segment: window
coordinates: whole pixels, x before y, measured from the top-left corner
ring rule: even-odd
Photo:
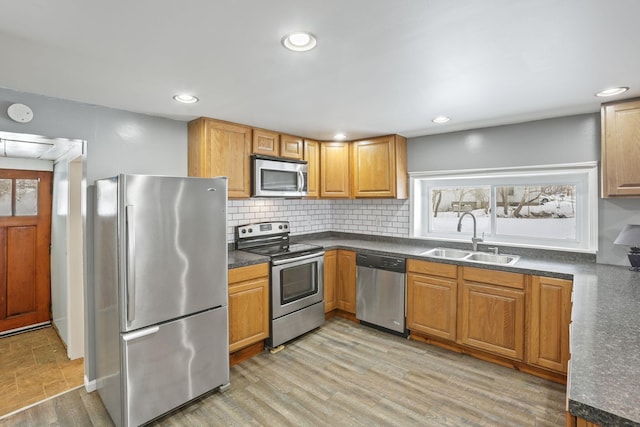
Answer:
[[[38,189],[39,179],[0,179],[0,216],[34,216],[38,215]]]
[[[582,164],[542,166],[517,168],[429,173],[411,173],[411,229],[412,237],[438,240],[469,241],[473,234],[473,218],[463,213],[470,212],[475,219],[476,234],[480,237],[484,234],[485,243],[587,252],[595,252],[597,248],[597,168],[595,161]],[[461,232],[456,231],[460,222]]]

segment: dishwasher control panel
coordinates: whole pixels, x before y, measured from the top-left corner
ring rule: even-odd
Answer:
[[[406,273],[406,262],[404,258],[367,254],[358,253],[356,257],[356,265],[366,267],[402,273]]]

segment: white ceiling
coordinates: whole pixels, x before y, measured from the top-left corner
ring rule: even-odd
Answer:
[[[636,0],[269,0],[123,0],[101,1],[69,0],[5,0],[0,3],[0,86],[15,90],[183,120],[207,116],[323,140],[341,130],[351,139],[398,132],[407,137],[598,111],[601,100],[593,93],[612,86],[631,86],[631,90],[618,98],[640,97],[640,1]],[[284,34],[295,30],[308,30],[317,36],[318,46],[307,54],[287,51],[279,43]],[[202,101],[192,105],[178,105],[171,96],[184,92],[195,94]],[[452,116],[452,121],[442,126],[430,122],[437,115]]]

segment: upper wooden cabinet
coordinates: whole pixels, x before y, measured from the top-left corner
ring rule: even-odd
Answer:
[[[228,176],[228,198],[250,198],[250,177],[251,127],[205,118],[200,118],[188,123],[188,176],[207,177]]]
[[[391,198],[406,199],[408,195],[407,150],[406,138],[396,135],[391,135],[382,137],[352,142],[351,167],[353,198]]]
[[[533,276],[531,282],[531,290],[527,304],[527,329],[528,333],[527,348],[527,363],[564,373],[567,373],[567,368],[569,357],[569,331],[571,312],[571,303],[572,281],[554,278]]]
[[[282,157],[300,160],[304,159],[303,158],[303,139],[300,137],[282,134],[280,136],[280,156]]]
[[[307,197],[312,198],[318,198],[320,195],[319,187],[320,181],[320,144],[316,141],[305,139],[304,142],[304,159],[308,162],[307,185],[308,193]]]
[[[350,198],[349,166],[349,142],[322,142],[320,152],[320,195],[324,198]]]
[[[601,112],[602,128],[602,197],[640,197],[640,169],[637,164],[640,154],[640,99],[630,100],[603,104]]]
[[[261,129],[253,128],[252,147],[252,154],[259,154],[271,156],[279,156],[280,148],[280,136],[277,132]]]

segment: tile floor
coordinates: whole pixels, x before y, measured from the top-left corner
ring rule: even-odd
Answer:
[[[70,361],[66,355],[66,350],[55,330],[51,326],[38,330],[26,332],[8,337],[0,338],[0,416],[71,389],[83,384],[84,376],[83,358]]]

